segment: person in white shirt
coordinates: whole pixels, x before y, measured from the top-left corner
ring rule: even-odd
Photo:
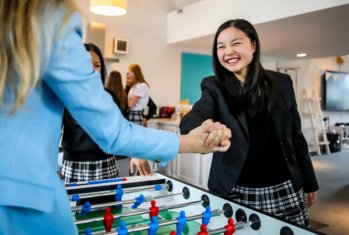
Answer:
[[[128,68],[128,72],[126,78],[126,83],[131,87],[128,93],[128,108],[129,106],[128,115],[128,120],[134,123],[139,125],[143,125],[143,109],[147,106],[149,99],[149,85],[144,78],[141,68],[138,64],[130,64]],[[140,175],[146,175],[150,172],[150,168],[149,164],[147,160],[142,160],[134,158],[131,158],[130,163],[130,173],[134,175],[134,167],[136,166],[138,170]]]

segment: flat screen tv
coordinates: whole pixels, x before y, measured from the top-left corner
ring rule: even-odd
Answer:
[[[325,71],[323,81],[323,106],[325,110],[332,111],[349,111],[349,73],[343,72],[329,71]]]

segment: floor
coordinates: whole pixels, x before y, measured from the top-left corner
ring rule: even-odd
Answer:
[[[328,155],[317,156],[313,156],[312,159],[315,170],[318,180],[320,188],[318,192],[318,201],[309,211],[309,215],[312,228],[323,233],[330,235],[349,235],[349,151],[343,151],[341,152]]]

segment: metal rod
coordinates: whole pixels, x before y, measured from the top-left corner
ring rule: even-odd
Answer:
[[[127,200],[103,203],[99,204],[91,205],[91,210],[94,209],[98,209],[113,206],[127,204],[133,203],[137,200],[133,199],[129,199],[131,200]],[[145,202],[148,201],[155,199],[163,198],[166,197],[170,197],[184,194],[181,192],[182,193],[178,193],[165,195],[155,196],[157,197],[149,196],[145,197]],[[72,212],[81,212],[82,209],[82,205],[78,206],[74,206],[71,208]]]
[[[145,183],[148,185],[152,183],[153,185],[157,184],[154,182],[160,182],[157,180],[164,180],[160,178],[159,177],[155,175],[153,176],[148,176],[146,177],[142,176],[138,176],[130,177],[126,178],[126,181],[123,180],[123,178],[117,178],[104,180],[100,180],[87,182],[82,182],[67,184],[66,189],[67,191],[79,189],[86,189],[86,188],[90,189],[97,188],[103,186],[112,186],[121,184],[121,185],[125,184],[136,183]],[[88,184],[91,183],[93,184]]]
[[[134,228],[128,229],[128,233],[130,233],[144,230],[149,229],[149,226],[147,225],[143,225],[145,226],[141,226]],[[169,221],[165,221],[159,222],[159,227],[168,225],[175,224],[179,221],[176,220],[167,220]],[[187,221],[190,221],[202,218],[204,216],[201,214],[197,214],[199,215],[195,215],[189,216],[187,217]],[[223,211],[218,209],[211,211],[213,216],[218,216],[222,214],[224,212]],[[114,235],[118,235],[118,233],[116,232],[110,232],[106,233],[101,231],[98,231],[93,234],[103,234]]]
[[[139,211],[128,212],[118,215],[114,215],[114,219],[130,216],[143,214],[148,213],[149,213],[149,210],[143,210]],[[76,225],[88,223],[102,221],[104,220],[104,217],[96,217],[94,218],[81,220],[75,221],[75,223]]]
[[[239,230],[243,229],[247,226],[249,226],[253,224],[253,222],[249,221],[248,222],[244,222],[240,221],[241,222],[234,223],[235,227],[235,230]],[[224,227],[222,228],[216,229],[208,231],[208,234],[220,234],[225,232],[227,230]]]
[[[111,186],[115,185],[124,184],[125,182],[128,183],[121,178],[112,178],[114,179],[103,180],[89,181],[81,182],[67,183],[66,186],[66,191],[79,189],[94,188],[104,186]]]
[[[195,201],[191,202],[183,203],[171,206],[159,206],[159,211],[163,211],[176,208],[189,206],[192,205],[197,204],[203,202],[199,200],[200,201]],[[138,211],[128,212],[118,215],[114,215],[114,219],[131,216],[149,213],[149,212],[148,208],[147,210],[142,210]],[[103,221],[104,219],[104,217],[100,216],[102,217],[97,217],[93,218],[80,220],[76,221],[75,222],[76,225],[94,222]]]
[[[196,204],[202,203],[204,201],[200,200],[198,200],[196,201],[190,202],[177,204],[175,205],[168,206],[164,205],[165,206],[159,206],[159,209],[160,211],[173,209],[177,208],[184,207]]]
[[[92,198],[95,197],[102,196],[106,196],[115,195],[116,189],[112,190],[107,190],[98,192],[88,193],[82,193],[78,194],[80,199]],[[138,187],[127,189],[123,189],[124,193],[129,193],[136,192],[142,190],[149,190],[154,189],[154,185],[152,186],[148,186]],[[160,191],[166,189],[167,191],[167,184],[157,184],[159,185],[166,186],[159,190],[157,191]],[[72,196],[74,195],[69,195],[69,200],[72,200]]]

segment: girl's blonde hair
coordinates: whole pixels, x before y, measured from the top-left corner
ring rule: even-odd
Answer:
[[[122,110],[126,110],[127,108],[127,102],[128,100],[127,95],[123,87],[121,74],[117,71],[112,71],[109,75],[106,82],[105,88],[113,93],[120,103],[120,107]]]
[[[41,42],[40,38],[45,28],[46,16],[58,15],[52,13],[56,13],[60,7],[65,7],[64,24],[77,6],[70,0],[12,0],[10,1],[0,1],[0,83],[0,109],[2,108],[5,95],[13,93],[14,101],[12,108],[13,113],[18,108],[24,104],[25,99],[29,92],[39,81],[41,70],[41,56],[43,53],[51,50],[51,48],[41,48]]]
[[[135,83],[146,83],[149,87],[149,84],[145,81],[141,68],[138,64],[133,64],[129,65],[129,70],[133,72],[134,73]]]

